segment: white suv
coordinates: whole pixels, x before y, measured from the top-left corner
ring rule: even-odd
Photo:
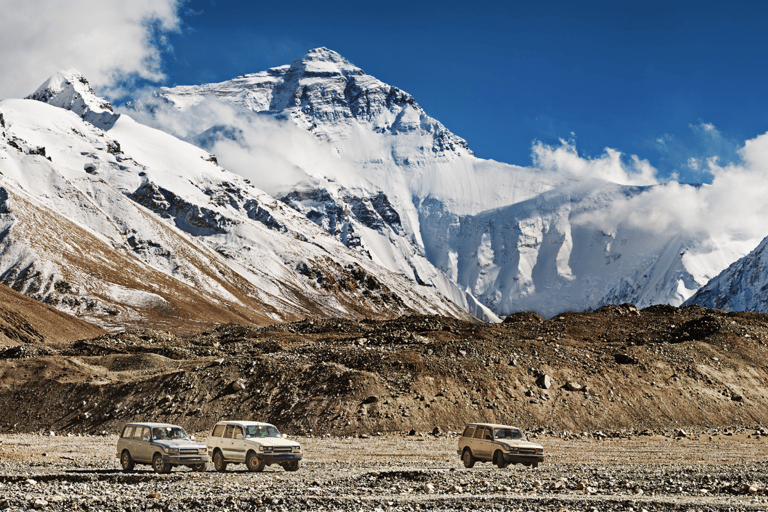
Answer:
[[[208,449],[211,454],[215,469],[220,472],[225,471],[228,463],[245,463],[250,471],[262,472],[266,465],[279,464],[287,471],[295,471],[299,469],[299,462],[302,458],[301,446],[297,442],[285,439],[272,424],[247,421],[222,421],[217,423],[207,441]]]
[[[512,426],[480,423],[468,424],[458,442],[457,452],[466,468],[472,468],[477,461],[484,462],[491,462],[500,468],[504,468],[511,464],[521,464],[537,468],[539,463],[544,461],[543,446],[528,441],[521,429]]]
[[[193,436],[188,436],[182,427],[175,425],[147,422],[148,423],[129,423],[125,425],[118,440],[116,454],[120,461],[123,471],[128,472],[132,471],[136,464],[151,464],[154,470],[159,473],[169,473],[173,467],[183,465],[190,467],[195,471],[205,471],[209,459],[207,448],[204,444],[193,441]]]

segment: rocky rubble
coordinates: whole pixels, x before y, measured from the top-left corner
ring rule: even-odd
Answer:
[[[675,510],[761,510],[768,506],[768,471],[751,443],[742,438],[716,441],[680,441],[659,437],[648,440],[571,441],[542,437],[548,460],[536,470],[515,466],[502,470],[485,463],[465,470],[454,453],[456,436],[405,436],[401,434],[361,438],[309,437],[297,438],[305,448],[305,459],[299,472],[290,473],[271,467],[259,474],[240,471],[194,473],[182,467],[165,476],[145,470],[122,474],[113,455],[115,436],[48,436],[24,435],[0,436],[0,510],[166,510],[245,510],[410,511],[421,510],[464,511],[483,509],[501,511],[536,510],[608,511]],[[661,452],[669,454],[666,460],[637,460],[637,456]],[[717,454],[725,451],[740,460],[723,464]]]
[[[0,420],[0,432],[53,431],[92,432],[113,431],[126,421],[148,418],[182,424],[204,432],[220,419],[244,416],[271,422],[290,433],[369,434],[379,432],[458,430],[471,420],[514,424],[530,429],[575,433],[654,432],[762,424],[768,414],[768,373],[763,365],[768,334],[768,317],[759,314],[729,313],[697,307],[654,306],[640,311],[627,305],[603,308],[591,313],[565,313],[548,320],[533,314],[515,314],[501,324],[482,324],[432,316],[408,316],[389,321],[307,320],[258,328],[231,324],[186,337],[152,330],[129,331],[51,347],[43,343],[22,345],[0,352],[0,403],[7,412]]]

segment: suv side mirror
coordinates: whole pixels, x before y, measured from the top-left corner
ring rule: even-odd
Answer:
[[[190,437],[190,440],[194,440],[195,438],[194,434],[193,436],[192,434]]]

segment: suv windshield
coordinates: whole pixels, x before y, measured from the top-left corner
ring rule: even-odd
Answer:
[[[184,439],[188,439],[188,436],[184,429],[180,427],[156,427],[152,429],[152,436],[153,440],[165,440]]]
[[[277,438],[281,437],[279,431],[275,427],[270,425],[266,426],[260,426],[246,426],[245,429],[246,430],[245,437],[248,438],[258,438],[273,437]]]
[[[494,433],[494,438],[497,439],[527,440],[525,436],[520,429],[497,429]]]

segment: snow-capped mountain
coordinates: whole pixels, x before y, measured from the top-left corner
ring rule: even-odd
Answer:
[[[110,329],[145,326],[194,331],[207,324],[231,321],[266,323],[308,317],[390,317],[417,311],[467,318],[466,313],[431,287],[419,286],[350,249],[306,217],[218,165],[208,152],[114,112],[110,104],[94,95],[85,78],[72,70],[54,76],[26,100],[0,100],[0,280],[17,290]]]
[[[752,252],[736,261],[709,282],[686,301],[684,305],[697,305],[729,311],[745,311],[768,312],[768,238],[765,238]]]
[[[220,161],[236,166],[230,150],[260,144],[237,126],[242,120],[279,119],[314,135],[314,143],[328,148],[339,164],[320,165],[294,158],[296,151],[284,151],[284,158],[294,167],[276,187],[268,165],[261,167],[257,157],[248,162],[258,171],[246,173],[255,184],[274,188],[270,191],[350,247],[411,280],[430,284],[479,317],[475,301],[500,316],[521,310],[534,310],[549,316],[565,310],[583,310],[609,303],[631,302],[641,306],[659,303],[680,304],[732,261],[746,253],[757,241],[714,241],[699,233],[657,232],[609,217],[612,204],[649,193],[650,188],[626,186],[476,158],[464,140],[427,115],[410,95],[371,76],[331,50],[319,47],[290,64],[215,84],[162,88],[153,99],[136,102],[132,107],[150,123],[156,111],[181,118],[210,101],[235,106],[238,114],[216,117],[188,139],[216,153]],[[595,215],[607,218],[607,222],[594,223]]]

